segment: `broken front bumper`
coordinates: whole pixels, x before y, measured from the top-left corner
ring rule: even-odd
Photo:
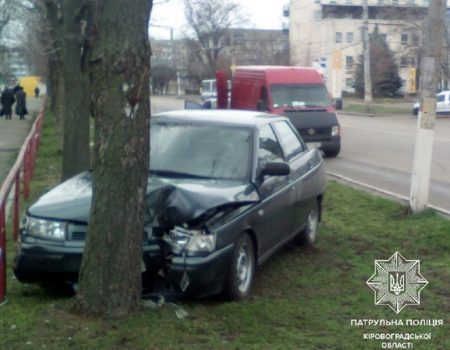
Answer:
[[[64,282],[73,283],[77,281],[81,263],[83,247],[70,247],[58,245],[45,244],[42,240],[36,242],[30,239],[31,242],[21,242],[20,249],[16,255],[13,269],[15,275],[20,282],[27,283],[58,282]],[[162,266],[163,258],[159,244],[143,245],[143,261],[145,265],[145,271],[150,274],[152,273],[156,274]]]
[[[216,294],[222,291],[225,279],[230,268],[234,250],[234,243],[205,256],[197,256],[175,255],[170,258],[166,264],[167,270],[167,278],[170,283],[181,290],[184,294],[191,295],[198,297]]]

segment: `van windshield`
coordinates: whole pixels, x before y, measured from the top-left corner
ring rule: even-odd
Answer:
[[[320,107],[327,107],[331,105],[331,101],[329,99],[327,90],[323,84],[270,84],[270,89],[272,100],[272,107],[275,108],[290,107],[297,108]]]

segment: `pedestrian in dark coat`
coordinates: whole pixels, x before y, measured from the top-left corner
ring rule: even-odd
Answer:
[[[34,90],[35,96],[35,98],[38,98],[40,93],[40,90],[38,86],[36,86]]]
[[[6,87],[5,87],[3,91],[2,92],[0,100],[1,100],[2,107],[2,111],[5,115],[5,119],[11,119],[12,109],[12,105],[14,104],[15,100],[12,90]]]
[[[17,101],[15,109],[16,114],[19,115],[20,119],[24,119],[26,114],[28,114],[27,108],[26,105],[26,94],[22,87],[19,87],[15,95]]]

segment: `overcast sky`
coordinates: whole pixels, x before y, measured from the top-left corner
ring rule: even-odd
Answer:
[[[154,26],[158,26],[173,27],[175,38],[183,37],[183,26],[185,22],[183,0],[169,0],[168,2],[154,5],[151,15],[150,36],[162,39],[170,39],[170,30],[166,28],[159,28]],[[265,29],[281,29],[283,17],[282,14],[283,5],[289,0],[233,0],[242,6],[244,14],[249,18],[250,23],[245,27]],[[163,0],[154,0],[155,4]]]

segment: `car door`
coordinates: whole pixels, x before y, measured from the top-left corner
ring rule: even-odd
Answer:
[[[263,260],[273,252],[286,235],[291,230],[292,224],[288,210],[292,197],[293,191],[289,186],[290,179],[289,176],[260,176],[264,163],[271,162],[284,162],[285,158],[278,140],[270,124],[266,124],[259,129],[258,143],[257,148],[257,183],[261,199],[261,203],[255,208],[256,214],[251,225],[256,231],[258,236],[259,256]]]
[[[290,167],[291,171],[289,176],[290,198],[289,214],[291,226],[286,232],[288,237],[297,232],[306,222],[312,199],[308,194],[309,192],[305,186],[306,182],[309,178],[307,175],[313,166],[311,159],[314,150],[308,150],[290,123],[286,121],[274,122],[274,128],[279,139],[282,148]]]
[[[445,112],[448,109],[448,105],[447,94],[443,92],[436,95],[436,112],[439,113]]]

